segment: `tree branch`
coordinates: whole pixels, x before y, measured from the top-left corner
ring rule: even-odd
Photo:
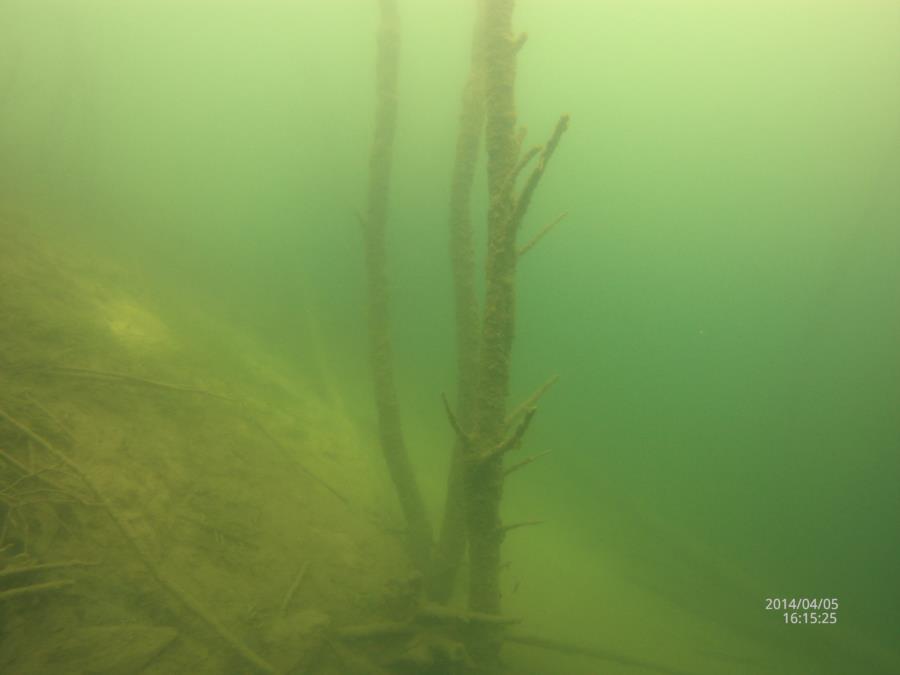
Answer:
[[[422,619],[450,622],[490,624],[497,625],[510,625],[519,623],[523,620],[518,618],[473,611],[458,610],[445,606],[433,603],[429,603],[422,606],[419,610],[417,616]]]
[[[481,458],[481,462],[486,462],[501,456],[507,452],[518,447],[538,408],[532,407],[526,410],[521,421],[514,431],[508,438],[491,450],[483,454]]]
[[[544,524],[545,521],[541,520],[529,520],[527,521],[522,521],[500,526],[497,530],[500,533],[505,535],[508,532],[512,530]]]
[[[62,589],[73,585],[75,581],[64,579],[21,587],[14,588],[0,592],[0,601],[5,601],[18,596],[29,595],[35,593]]]
[[[552,453],[554,450],[546,450],[548,451],[541,452],[524,459],[511,465],[505,469],[503,475],[507,476],[522,468],[523,468],[540,459]]]
[[[535,246],[569,214],[567,212],[563,212],[543,227],[525,244],[517,250],[517,256],[520,258]]]
[[[537,164],[532,171],[522,191],[516,200],[514,209],[511,218],[511,229],[514,233],[519,227],[529,206],[534,193],[540,182],[549,161],[554,153],[563,133],[567,130],[569,121],[568,115],[562,115],[559,120],[552,135],[543,148]]]
[[[460,441],[465,447],[469,447],[472,441],[470,436],[462,429],[456,416],[453,411],[446,395],[447,394],[442,393],[442,399],[446,414],[450,424]]]
[[[544,394],[559,380],[559,374],[554,374],[537,389],[526,399],[515,408],[506,418],[505,422],[506,426],[510,426],[514,422],[529,409],[535,407]]]
[[[77,560],[71,560],[52,563],[47,563],[21,567],[5,568],[0,571],[0,578],[15,575],[32,573],[65,568],[100,565],[96,562],[89,562]]]

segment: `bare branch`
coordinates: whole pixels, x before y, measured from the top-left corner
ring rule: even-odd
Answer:
[[[545,521],[541,520],[528,520],[500,526],[497,531],[504,534],[512,530],[544,524]]]
[[[526,399],[521,403],[506,417],[505,424],[507,427],[512,424],[529,409],[535,407],[544,394],[559,380],[559,374],[554,374],[537,389]]]
[[[514,183],[520,174],[528,165],[540,152],[543,148],[539,145],[533,146],[523,153],[516,166],[512,172],[509,179],[509,186]]]
[[[516,149],[517,155],[520,150],[527,136],[528,130],[526,126],[520,126],[516,131],[514,141],[517,151]]]
[[[38,480],[77,501],[88,506],[89,500],[81,496],[75,491],[65,487],[59,483],[43,474],[52,471],[59,471],[58,466],[42,468],[37,470],[31,470],[26,465],[15,458],[7,451],[0,447],[0,459],[4,460],[21,471],[23,475],[11,484],[5,487],[0,494],[9,492],[10,490],[24,480],[33,478]],[[11,423],[17,425],[18,423],[13,420]],[[0,416],[3,416],[1,410]]]
[[[542,150],[544,146],[536,145],[529,148],[522,154],[515,166],[510,171],[506,179],[500,192],[505,194],[507,191],[512,189],[520,174]],[[527,127],[520,127],[517,131],[515,139],[515,155],[519,155],[527,133]]]
[[[76,440],[72,433],[62,421],[48,409],[35,397],[31,393],[26,392],[23,397],[40,409],[49,419],[55,423],[57,427],[61,430],[70,441],[74,441]]]
[[[0,592],[0,601],[5,601],[17,596],[28,595],[48,591],[57,590],[71,586],[75,583],[71,580],[65,579],[36,584],[28,586],[12,588],[12,589]]]
[[[351,503],[349,499],[305,465],[296,459],[296,454],[291,451],[272,434],[267,427],[252,415],[246,414],[244,418],[247,422],[257,428],[266,438],[270,442],[281,451],[283,455],[291,460],[300,470],[346,505],[350,507]]]
[[[546,235],[568,215],[568,212],[563,212],[538,231],[528,242],[518,249],[517,256],[521,258],[526,253],[539,243]]]
[[[521,421],[512,434],[505,440],[494,448],[482,454],[481,461],[486,462],[501,456],[505,453],[518,447],[534,416],[537,410],[534,406],[526,410]]]
[[[6,577],[14,575],[45,571],[64,568],[88,566],[95,566],[101,564],[98,562],[91,562],[75,560],[57,562],[32,565],[30,566],[6,568],[0,571],[0,577]]]
[[[514,176],[518,176],[530,163],[542,150],[544,146],[538,145],[534,145],[522,154],[515,168]]]
[[[53,373],[87,377],[103,380],[114,380],[161,389],[178,391],[199,394],[218,399],[238,403],[237,399],[202,388],[191,386],[157,381],[124,373],[112,372],[79,367],[59,366],[51,366],[41,370]]]
[[[562,115],[559,120],[552,135],[543,148],[537,164],[532,171],[520,195],[516,200],[515,208],[511,217],[511,229],[514,233],[520,225],[529,206],[534,193],[539,184],[548,163],[554,153],[563,133],[567,130],[569,121],[568,115]]]
[[[516,38],[513,43],[513,48],[516,53],[520,51],[527,41],[529,35],[525,32],[521,32]]]
[[[283,615],[285,613],[294,595],[304,579],[310,565],[310,561],[307,559],[301,567],[294,580],[288,589],[283,599],[281,606],[281,611]]]
[[[457,418],[452,409],[445,393],[442,393],[442,399],[449,422],[451,426],[465,447],[471,446],[471,438],[460,425]]]
[[[460,610],[434,603],[428,603],[419,608],[417,615],[421,619],[428,619],[438,621],[466,623],[475,623],[499,625],[510,625],[520,623],[522,619],[518,618],[480,612]]]
[[[552,453],[554,450],[549,450],[530,456],[511,465],[505,469],[503,475],[507,476],[520,469],[525,467],[538,460]]]

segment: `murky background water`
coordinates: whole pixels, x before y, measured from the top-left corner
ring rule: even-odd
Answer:
[[[544,630],[677,662],[681,650],[723,654],[719,673],[768,672],[786,652],[809,672],[897,673],[900,435],[900,5],[892,0],[759,2],[520,0],[515,23],[530,34],[520,60],[519,113],[533,143],[544,140],[561,111],[573,122],[528,217],[532,232],[564,209],[570,217],[522,263],[514,377],[516,399],[556,372],[561,381],[544,401],[527,449],[557,451],[510,486],[505,512],[548,520],[541,528],[510,536],[506,549],[516,581],[507,604]],[[4,1],[0,3],[0,198],[5,208],[34,214],[108,254],[143,269],[163,299],[188,285],[205,308],[251,332],[317,386],[338,388],[359,423],[375,428],[366,358],[361,245],[355,212],[364,206],[367,150],[371,138],[375,5],[360,1]],[[473,13],[468,2],[401,1],[402,41],[400,111],[390,222],[390,268],[401,403],[431,511],[437,512],[450,439],[439,398],[455,381],[446,220],[460,90],[466,74]],[[785,626],[780,612],[763,610],[765,597],[839,598],[837,626]],[[482,177],[475,212],[484,213]]]

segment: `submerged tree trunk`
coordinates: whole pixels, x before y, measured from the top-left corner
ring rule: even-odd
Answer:
[[[514,205],[511,177],[517,161],[516,122],[514,91],[516,68],[515,42],[511,30],[514,0],[485,0],[485,51],[486,145],[489,200],[485,303],[480,349],[480,360],[473,436],[466,462],[465,480],[470,557],[469,604],[471,610],[495,614],[500,612],[500,546],[502,535],[499,508],[502,495],[502,456],[488,456],[491,450],[502,442],[509,384],[510,358],[514,328],[515,294],[515,239],[510,228]]]
[[[472,428],[475,408],[480,322],[475,276],[475,250],[471,210],[471,196],[484,121],[483,70],[483,12],[479,2],[473,37],[470,72],[463,91],[450,196],[449,231],[455,307],[457,358],[457,392],[456,415],[460,427],[468,433]],[[464,443],[458,435],[452,453],[450,471],[448,476],[444,515],[436,548],[429,593],[432,599],[445,603],[451,595],[466,548],[465,499],[463,480]]]
[[[470,568],[469,581],[469,610],[498,616],[501,610],[500,571],[502,539],[512,526],[502,524],[500,514],[504,477],[503,459],[506,453],[518,447],[536,411],[533,406],[526,407],[515,429],[511,429],[506,413],[510,378],[510,363],[515,325],[517,246],[517,233],[547,163],[568,123],[568,117],[561,118],[552,137],[542,148],[534,148],[520,156],[523,135],[516,131],[515,89],[517,53],[525,36],[515,37],[511,31],[515,0],[482,0],[484,11],[484,62],[485,130],[489,203],[484,312],[480,340],[477,389],[471,435],[456,422],[457,432],[465,444],[464,481]],[[472,655],[481,666],[491,670],[497,662],[503,635],[500,624],[486,624],[473,630],[469,641]],[[538,160],[520,191],[516,194],[516,177],[534,157]]]
[[[376,106],[374,135],[371,149],[367,208],[363,223],[367,277],[370,354],[379,427],[379,441],[408,527],[408,548],[413,563],[424,573],[429,567],[432,537],[422,498],[410,462],[404,439],[394,378],[393,355],[391,346],[386,264],[386,231],[394,135],[397,110],[397,81],[399,42],[396,4],[394,0],[379,0],[380,24],[378,34],[376,62]]]

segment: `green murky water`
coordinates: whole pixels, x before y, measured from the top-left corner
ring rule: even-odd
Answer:
[[[561,380],[544,399],[521,453],[555,452],[509,482],[502,509],[510,520],[543,519],[542,526],[510,533],[504,546],[504,606],[535,634],[610,651],[612,660],[575,657],[520,646],[507,649],[514,672],[573,674],[676,672],[704,674],[820,673],[881,675],[900,672],[900,582],[900,125],[900,4],[894,0],[754,2],[519,0],[514,23],[530,35],[519,59],[518,112],[530,143],[542,143],[563,111],[573,120],[527,216],[529,234],[564,210],[569,217],[521,261],[512,387],[515,402],[556,372]],[[247,335],[297,389],[338,400],[371,457],[376,423],[368,370],[362,246],[356,213],[364,209],[372,115],[376,4],[359,0],[118,2],[1,0],[0,5],[0,207],[7,219],[139,271],[156,313],[178,315],[184,335],[214,352],[231,328]],[[474,12],[468,1],[401,0],[400,93],[389,224],[389,268],[398,390],[407,439],[432,518],[439,516],[451,437],[439,396],[455,383],[447,208],[460,94],[466,76]],[[791,625],[782,611],[765,609],[767,598],[837,598],[835,625]],[[472,208],[482,239],[486,199],[482,156]],[[246,585],[265,583],[248,567]],[[184,672],[164,661],[154,672]]]

